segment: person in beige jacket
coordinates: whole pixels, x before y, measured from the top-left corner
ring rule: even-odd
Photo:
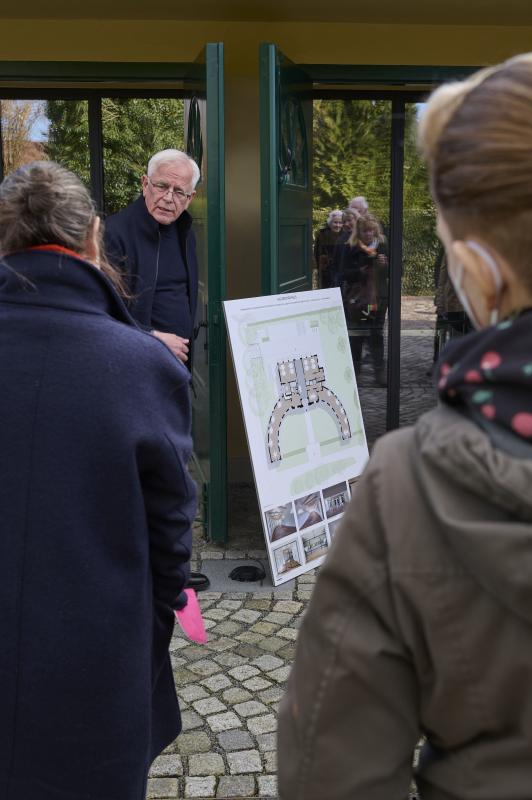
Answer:
[[[279,791],[281,800],[407,800],[413,775],[413,754],[420,737],[424,737],[416,777],[421,800],[530,800],[532,794],[532,261],[532,55],[524,55],[434,92],[420,125],[420,140],[426,156],[439,215],[438,227],[456,292],[477,330],[447,345],[438,364],[439,405],[411,427],[388,434],[377,443],[322,569],[300,633],[295,661],[279,717]]]

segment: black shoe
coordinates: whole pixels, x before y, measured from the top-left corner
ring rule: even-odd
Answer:
[[[185,588],[191,588],[198,592],[207,590],[210,586],[210,581],[207,576],[201,573],[195,572],[191,572],[187,583]]]

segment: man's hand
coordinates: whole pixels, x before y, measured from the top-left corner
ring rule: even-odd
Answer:
[[[177,358],[184,362],[188,360],[189,347],[188,346],[189,340],[170,333],[167,333],[154,330],[153,329],[152,334],[164,342]]]

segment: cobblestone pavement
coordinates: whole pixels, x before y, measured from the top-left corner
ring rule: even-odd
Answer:
[[[316,578],[313,571],[295,580],[295,590],[286,590],[281,586],[269,593],[203,592],[198,595],[209,633],[209,642],[203,646],[191,644],[176,628],[171,644],[171,657],[183,720],[183,733],[154,763],[149,777],[147,798],[160,800],[230,798],[276,798],[276,712],[294,655],[297,633]],[[434,307],[430,298],[403,298],[401,353],[401,425],[412,421],[435,404],[435,394],[429,372],[432,362],[434,330]],[[227,548],[205,543],[199,527],[195,534],[195,559],[191,568],[201,571],[202,561],[215,558],[266,558],[254,489],[250,484],[238,484],[233,490],[230,500],[230,540]],[[366,358],[358,384],[369,445],[385,431],[386,389],[375,385],[370,362]]]
[[[270,593],[223,593],[203,592],[198,595],[209,634],[209,642],[201,647],[191,643],[176,628],[170,647],[176,685],[182,711],[183,731],[174,743],[155,761],[149,777],[147,798],[262,798],[276,798],[276,713],[294,655],[298,629],[315,580],[313,573],[298,577],[294,591],[286,591],[280,586]],[[232,551],[206,546],[194,566],[200,569],[202,560],[215,558],[266,557],[265,551]]]

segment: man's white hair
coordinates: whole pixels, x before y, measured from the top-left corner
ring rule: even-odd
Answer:
[[[177,161],[185,161],[190,164],[192,171],[192,189],[194,189],[200,178],[200,171],[198,166],[194,160],[186,152],[176,149],[165,149],[154,154],[149,160],[147,168],[147,174],[150,178],[158,167],[165,163],[171,163]]]
[[[351,199],[349,203],[349,207],[356,209],[358,205],[363,208],[366,213],[369,208],[366,198],[363,196],[358,196]]]

